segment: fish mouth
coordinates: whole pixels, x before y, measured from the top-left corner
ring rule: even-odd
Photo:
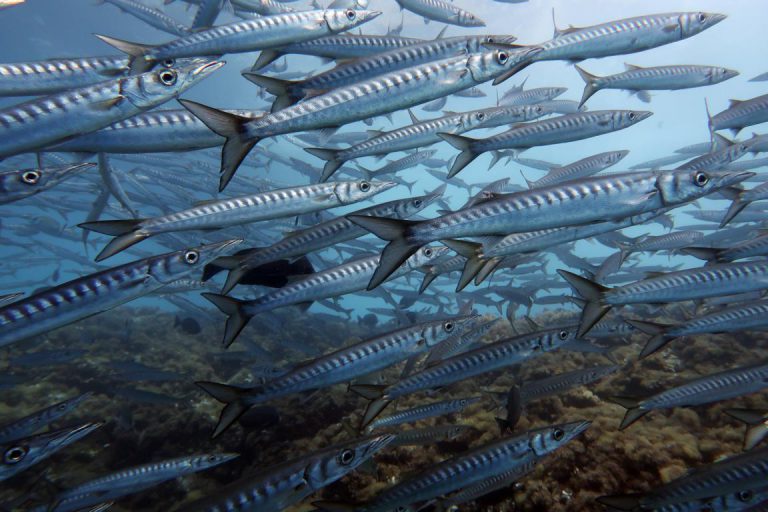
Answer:
[[[568,439],[572,439],[585,431],[590,426],[592,422],[587,420],[583,420],[583,421],[571,423],[566,426]]]
[[[726,19],[728,15],[717,13],[708,13],[709,18],[710,22],[710,26],[718,23]]]
[[[372,185],[375,189],[376,193],[380,193],[390,189],[398,185],[396,182],[390,181],[383,181],[379,182],[372,183]]]
[[[394,434],[384,434],[373,438],[369,444],[366,450],[366,456],[372,455],[384,448],[398,437]]]
[[[646,111],[635,111],[636,119],[633,121],[636,123],[646,119],[654,114],[652,113],[654,112]]]
[[[217,70],[225,65],[227,61],[218,61],[214,60],[206,63],[194,69],[191,74],[193,76],[210,73]]]
[[[740,172],[724,173],[721,178],[721,183],[718,185],[721,187],[727,187],[741,182],[756,175],[756,172],[745,171]]]
[[[370,21],[371,20],[383,14],[383,11],[373,10],[371,11],[366,11],[361,14],[360,19],[364,22]]]

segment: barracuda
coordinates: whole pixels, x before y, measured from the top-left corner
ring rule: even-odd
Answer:
[[[458,255],[446,260],[426,267],[424,277],[419,289],[420,294],[424,292],[434,279],[441,275],[460,270],[463,268],[466,262],[466,256]]]
[[[262,193],[228,199],[210,201],[185,210],[152,218],[109,221],[98,221],[79,224],[81,228],[109,235],[116,236],[95,259],[101,261],[128,248],[156,234],[191,230],[214,229],[303,214],[355,203],[369,198],[396,185],[391,182],[345,181],[280,189]]]
[[[59,183],[74,176],[87,169],[93,168],[96,164],[86,163],[85,164],[71,165],[38,169],[24,169],[0,172],[0,204],[7,204],[39,193],[54,187]]]
[[[604,287],[579,276],[563,270],[557,271],[586,302],[582,314],[580,335],[586,334],[594,323],[601,318],[615,306],[638,304],[675,302],[738,294],[768,288],[768,262],[762,261],[740,263],[727,263],[666,273],[615,288]]]
[[[540,458],[563,446],[590,427],[590,421],[577,421],[532,430],[489,443],[434,465],[416,475],[380,492],[371,501],[353,506],[356,512],[385,512],[402,509],[409,504],[421,503],[456,490],[476,484],[525,464],[534,459]],[[349,506],[344,507],[332,502],[315,502],[315,506],[324,511],[350,510]]]
[[[768,199],[768,184],[765,183],[752,189],[739,191],[734,195],[732,203],[722,220],[719,227],[722,228],[730,222],[745,208],[752,202],[755,201]]]
[[[329,70],[299,81],[290,81],[244,72],[245,77],[277,97],[272,106],[272,113],[281,110],[306,98],[327,92],[332,89],[357,83],[381,75],[438,60],[454,57],[464,56],[485,51],[483,44],[497,42],[512,42],[517,38],[503,35],[489,35],[485,36],[461,36],[431,40],[409,45],[402,48],[340,64]]]
[[[348,216],[351,220],[389,243],[382,252],[381,262],[368,287],[372,289],[379,285],[389,273],[423,245],[431,241],[486,235],[500,235],[622,219],[687,203],[744,180],[753,174],[722,171],[707,173],[700,171],[653,171],[599,176],[543,188],[509,194],[435,219],[417,222],[357,216]]]
[[[673,251],[681,249],[685,252],[685,248],[696,242],[701,240],[704,236],[701,232],[695,231],[678,231],[657,236],[644,235],[628,242],[617,241],[615,244],[620,250],[620,264],[622,264],[630,254],[638,252]]]
[[[412,124],[402,128],[378,134],[366,141],[341,150],[318,148],[304,148],[311,154],[326,161],[320,181],[326,180],[331,176],[347,161],[367,156],[384,155],[393,152],[425,147],[443,141],[438,133],[460,134],[474,129],[489,128],[511,123],[530,121],[553,112],[541,106],[494,107],[461,113],[451,114],[438,118],[420,122],[411,112]]]
[[[0,111],[0,158],[35,150],[61,142],[73,136],[98,130],[118,121],[131,117],[168,101],[180,94],[225,64],[214,61],[180,68],[172,68],[149,72],[141,75],[116,79],[50,96],[35,99]]]
[[[680,251],[698,258],[719,263],[723,263],[746,258],[768,255],[768,233],[764,233],[759,236],[734,244],[730,247],[724,248],[694,247],[687,247]]]
[[[228,294],[250,270],[270,262],[286,258],[293,258],[365,235],[366,231],[344,217],[338,217],[291,234],[269,247],[259,248],[245,254],[220,258],[211,264],[222,268],[229,269],[229,273],[221,293]],[[355,214],[381,216],[401,219],[410,217],[429,206],[442,196],[446,186],[442,186],[434,192],[425,196],[396,200],[359,210]],[[204,280],[210,278],[216,271],[210,273],[206,270]]]
[[[142,72],[159,61],[184,57],[217,56],[229,53],[249,52],[274,47],[344,31],[358,26],[378,16],[381,12],[361,10],[346,9],[342,10],[318,10],[284,14],[237,22],[204,29],[161,45],[154,46],[138,44],[101,35],[97,35],[100,39],[130,56],[130,67],[133,72]]]
[[[187,151],[221,146],[226,140],[212,132],[197,118],[183,108],[179,110],[162,110],[143,113],[110,125],[98,131],[77,137],[52,147],[47,151],[58,152],[75,152],[124,154]],[[248,110],[231,110],[230,113],[253,119],[264,115],[264,111]]]
[[[405,47],[409,45],[424,42],[424,39],[385,35],[343,34],[334,35],[321,37],[307,41],[291,44],[275,49],[262,51],[251,71],[255,71],[265,66],[286,54],[301,54],[336,59],[353,59],[375,55],[383,52]]]
[[[222,161],[220,189],[224,188],[231,179],[239,165],[253,146],[264,138],[287,133],[338,126],[406,108],[468,88],[489,80],[510,67],[513,63],[528,59],[539,50],[535,48],[523,48],[512,51],[496,50],[468,56],[441,60],[373,78],[320,95],[257,120],[249,120],[228,114],[195,102],[183,101],[181,103],[215,132],[227,138],[222,153]]]
[[[710,130],[713,134],[716,130],[728,129],[735,137],[744,127],[768,121],[768,93],[757,97],[746,100],[730,100],[729,108],[713,116],[709,116],[709,124]]]
[[[228,316],[226,323],[223,343],[226,348],[231,344],[254,315],[282,307],[294,305],[306,306],[315,301],[363,290],[375,270],[380,257],[376,255],[358,259],[312,274],[304,279],[294,282],[251,301],[242,301],[223,295],[204,293],[203,296],[214,304],[220,310]],[[430,263],[447,253],[448,249],[444,247],[423,247],[389,277],[393,279]]]
[[[72,398],[58,403],[38,411],[4,426],[0,427],[0,443],[5,443],[28,436],[48,425],[59,418],[67,414],[73,410],[86,400],[93,396],[93,392],[88,392]]]
[[[629,127],[651,116],[652,112],[642,111],[614,110],[582,112],[560,116],[555,118],[537,121],[516,126],[507,131],[485,139],[476,139],[450,134],[439,134],[442,138],[461,151],[448,173],[449,178],[455,176],[470,163],[485,152],[512,149],[519,151],[538,146],[557,144],[584,139],[624,129]]]
[[[586,84],[579,106],[583,105],[588,99],[598,91],[604,89],[614,89],[627,90],[636,94],[641,101],[649,102],[650,98],[645,91],[650,90],[676,90],[716,84],[737,76],[739,72],[725,68],[709,66],[681,65],[651,67],[647,68],[626,64],[627,71],[609,76],[595,76],[576,66],[578,72]]]
[[[351,390],[372,401],[368,406],[362,420],[361,428],[367,427],[381,411],[395,399],[417,392],[445,386],[483,374],[516,364],[533,357],[559,348],[576,339],[577,326],[567,326],[532,333],[502,340],[476,348],[441,361],[432,366],[411,375],[390,386],[372,385],[351,385]]]
[[[217,488],[214,496],[206,497],[181,508],[182,512],[278,512],[302,500],[311,494],[338,480],[371,458],[395,439],[394,435],[384,434],[346,441],[265,469],[254,475],[244,477],[225,486]]]
[[[402,9],[406,9],[422,16],[427,20],[433,20],[455,25],[466,27],[472,27],[485,26],[485,22],[470,12],[459,8],[448,2],[441,0],[396,0]]]
[[[243,388],[211,382],[197,382],[198,386],[217,400],[225,404],[212,437],[217,437],[251,407],[269,400],[312,389],[318,389],[345,382],[383,369],[425,352],[456,333],[460,333],[476,319],[471,315],[443,320],[428,322],[390,332],[333,352],[303,364],[261,386],[250,388]]]
[[[452,399],[431,403],[400,411],[390,416],[379,418],[367,426],[367,430],[371,431],[378,428],[389,427],[406,423],[414,422],[429,418],[460,412],[466,408],[480,401],[482,397],[472,397],[466,398]]]
[[[601,153],[584,158],[570,164],[563,166],[552,167],[546,176],[534,181],[524,178],[529,188],[535,188],[552,185],[564,182],[588,177],[593,175],[614,165],[623,159],[630,152],[627,150],[620,150]]]
[[[661,349],[674,339],[698,334],[709,333],[737,332],[755,330],[765,330],[768,325],[768,301],[758,301],[744,304],[737,304],[718,311],[694,318],[679,324],[671,325],[654,322],[627,319],[626,321],[639,330],[651,336],[640,354],[641,358],[646,357]]]
[[[726,18],[726,15],[702,12],[672,12],[621,19],[586,27],[570,27],[566,29],[559,29],[555,26],[554,38],[539,45],[545,50],[533,59],[495,80],[494,85],[502,82],[531,62],[545,60],[566,60],[572,62],[577,62],[585,59],[633,53],[660,46],[691,37],[713,26]]]
[[[154,256],[95,273],[48,289],[0,308],[0,346],[7,345],[57,328],[110,309],[149,293],[194,271],[240,242],[240,239],[220,242]]]
[[[183,25],[160,10],[148,6],[136,0],[103,0],[104,2],[109,3],[117,7],[121,10],[143,21],[149,25],[162,31],[178,36],[184,36],[190,34],[190,28]]]

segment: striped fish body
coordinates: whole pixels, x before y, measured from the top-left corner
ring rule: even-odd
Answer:
[[[516,364],[542,353],[554,350],[575,339],[576,328],[560,328],[547,331],[542,331],[499,341],[453,356],[408,377],[386,388],[383,394],[383,399],[392,400],[416,392],[443,386],[457,382]]]
[[[246,11],[258,13],[263,16],[289,13],[296,11],[280,2],[273,0],[231,0],[232,5],[237,9],[241,9]]]
[[[187,35],[190,31],[189,27],[183,25],[160,10],[148,6],[136,0],[105,0],[103,1],[114,5],[123,11],[143,21],[149,25],[162,31],[179,36]]]
[[[71,399],[63,401],[8,424],[0,427],[0,443],[5,443],[28,436],[48,425],[57,419],[72,411],[84,401],[91,397],[94,393],[88,392]]]
[[[468,425],[438,425],[429,427],[404,430],[399,430],[396,434],[397,437],[391,446],[420,446],[427,444],[457,439],[474,428]]]
[[[664,200],[656,187],[660,176],[653,173],[628,173],[598,177],[505,195],[469,208],[412,226],[407,233],[407,237],[418,242],[482,235],[488,235],[549,229],[571,225],[587,224],[596,220],[621,219],[657,210],[670,204]]]
[[[463,411],[467,407],[479,401],[481,397],[473,397],[471,398],[450,399],[439,402],[432,403],[401,411],[389,416],[380,418],[376,420],[367,427],[370,430],[419,421],[423,419],[450,414]]]
[[[121,56],[115,57],[91,57],[75,59],[55,59],[33,62],[0,64],[0,96],[25,96],[51,94],[83,87],[114,78],[128,75],[128,58]]]
[[[697,499],[702,499],[748,489],[758,489],[765,486],[765,480],[768,473],[768,465],[767,461],[768,448],[753,450],[718,461],[705,468],[698,468],[684,476],[657,488],[639,499],[643,509],[655,509]]]
[[[383,75],[329,92],[271,114],[261,119],[245,123],[243,127],[245,138],[256,139],[287,133],[341,125],[413,106],[487,81],[510,67],[512,61],[522,61],[537,50],[524,49],[516,52],[505,53],[498,50],[468,56],[445,59]]]
[[[89,275],[51,288],[4,306],[0,310],[0,345],[5,345],[58,328],[94,314],[105,311],[153,291],[198,269],[202,269],[203,264],[213,259],[225,250],[240,240],[229,241],[150,257]]]
[[[519,466],[466,488],[452,495],[441,503],[447,507],[457,506],[476,499],[497,490],[502,489],[511,485],[518,480],[533,471],[535,465],[539,462],[539,458],[534,458]]]
[[[664,303],[738,294],[768,288],[768,262],[759,261],[737,263],[727,263],[667,273],[608,290],[603,296],[603,303],[611,305],[620,305],[646,303]]]
[[[468,148],[474,153],[479,154],[486,152],[507,149],[522,149],[545,145],[557,144],[584,139],[624,129],[629,127],[650,116],[650,112],[636,111],[609,110],[574,113],[544,120],[538,121],[515,127],[503,133],[484,139],[479,139],[472,142]]]
[[[302,42],[289,44],[280,48],[279,51],[287,54],[292,53],[339,59],[352,59],[367,57],[388,51],[403,48],[410,45],[425,42],[421,39],[393,36],[389,36],[346,34],[340,34],[321,37]]]
[[[697,87],[719,83],[735,76],[735,72],[721,67],[690,65],[680,65],[649,67],[642,67],[627,65],[628,71],[608,76],[599,77],[593,82],[596,89],[650,90],[673,90]]]
[[[674,337],[679,337],[707,333],[734,332],[753,330],[762,330],[768,327],[768,301],[763,300],[754,302],[733,305],[722,310],[694,318],[684,323],[665,331],[665,336]]]
[[[186,151],[221,146],[225,139],[208,129],[200,120],[184,109],[179,110],[162,110],[143,113],[115,123],[97,131],[71,139],[50,149],[52,151],[93,152],[119,154]],[[254,118],[264,115],[262,111],[230,111],[240,116]]]
[[[418,148],[441,142],[438,133],[460,134],[478,128],[489,128],[506,124],[533,120],[549,112],[533,107],[493,107],[465,113],[451,114],[438,118],[420,122],[398,129],[383,133],[361,143],[339,151],[336,158],[343,161],[364,157]]]
[[[520,386],[520,396],[523,404],[548,396],[559,395],[566,392],[574,387],[585,385],[600,379],[619,370],[620,366],[598,366],[593,368],[582,369],[555,375],[551,377],[534,381],[528,381]]]
[[[347,182],[335,182],[282,189],[246,196],[215,201],[167,215],[148,219],[138,224],[137,229],[140,233],[150,234],[177,231],[218,228],[302,214],[335,207],[363,200],[395,185],[389,182],[369,183],[365,181],[351,181]]]
[[[759,391],[768,387],[768,364],[763,363],[756,365],[736,368],[699,378],[677,387],[664,391],[642,401],[638,405],[639,409],[644,411],[706,404],[738,397]]]
[[[424,150],[420,151],[417,151],[402,158],[390,161],[389,163],[378,169],[372,170],[362,169],[366,171],[362,174],[369,179],[375,177],[383,176],[396,173],[409,168],[416,166],[425,161],[430,159],[436,154],[437,150]]]
[[[246,52],[275,47],[351,29],[375,17],[377,13],[373,11],[357,11],[351,10],[319,10],[290,13],[263,17],[251,20],[246,20],[205,29],[158,46],[148,48],[142,56],[145,62],[155,62],[170,58],[206,56],[216,56],[225,54]]]
[[[363,236],[366,231],[344,217],[337,217],[309,228],[288,235],[283,239],[268,247],[254,250],[238,263],[238,274],[267,263],[281,259],[296,257]],[[396,200],[357,211],[356,214],[381,216],[400,219],[407,218],[414,215],[428,206],[438,198],[438,193],[424,196],[400,200]],[[225,293],[228,288],[225,284]]]
[[[487,334],[497,323],[497,320],[492,320],[483,324],[473,328],[464,334],[457,336],[453,336],[431,351],[424,364],[429,366],[464,351],[469,348],[477,341]]]
[[[631,252],[672,250],[687,247],[701,240],[704,236],[701,232],[695,231],[679,231],[657,236],[647,236],[640,241],[631,245]]]
[[[381,492],[370,501],[355,508],[359,512],[387,512],[414,503],[426,501],[433,498],[483,481],[516,468],[557,449],[585,430],[589,426],[589,422],[575,422],[529,431],[522,434],[506,437],[471,450],[429,467],[415,476],[401,482]]]
[[[498,41],[511,43],[515,38],[510,36],[496,35],[486,36],[461,36],[431,40],[409,45],[402,48],[341,64],[327,71],[292,84],[288,87],[291,97],[303,98],[313,91],[332,89],[357,83],[381,75],[442,59],[465,56],[484,51],[482,43]]]
[[[726,15],[700,12],[650,14],[649,15],[622,19],[587,27],[577,27],[564,30],[556,30],[554,39],[541,44],[545,50],[533,60],[578,60],[637,52],[670,43],[693,36],[725,19]]]
[[[751,257],[768,255],[768,234],[733,245],[733,247],[717,251],[717,261],[732,261]]]
[[[205,497],[179,509],[184,512],[278,512],[341,478],[352,471],[394,440],[395,436],[388,434],[366,437],[329,447],[266,469],[254,475],[244,477],[237,481],[222,487],[217,487],[215,496]]]
[[[60,142],[72,136],[97,130],[150,109],[172,99],[224,64],[216,61],[205,64],[152,71],[140,75],[122,78],[29,101],[0,111],[0,158],[37,149]]]
[[[0,204],[5,204],[29,197],[49,189],[61,182],[87,169],[92,168],[94,164],[86,163],[75,165],[70,165],[40,169],[23,169],[0,172]]]
[[[730,130],[735,134],[739,132],[744,127],[768,121],[768,94],[741,101],[732,99],[729,108],[711,117],[709,123],[711,131],[726,129]]]
[[[531,105],[546,101],[552,100],[567,91],[567,88],[561,87],[544,87],[517,91],[512,94],[507,94],[501,99],[500,104],[509,106],[522,105]]]
[[[466,323],[472,320],[473,316],[429,322],[391,332],[327,354],[298,367],[260,387],[254,389],[243,397],[242,403],[251,406],[271,399],[312,389],[317,389],[349,381],[361,376],[386,368],[410,358],[424,353],[456,332],[460,333]]]
[[[365,289],[378,264],[379,255],[363,258],[312,274],[306,278],[287,285],[253,300],[244,303],[244,309],[247,314],[253,315],[286,306],[310,302],[326,298],[344,295]],[[437,247],[433,248],[427,247],[416,254],[404,264],[392,275],[392,279],[399,277],[436,259],[447,252],[447,248]]]
[[[433,20],[455,25],[466,27],[472,27],[485,26],[485,23],[479,18],[470,12],[463,10],[448,2],[441,0],[396,0],[402,9],[406,9],[422,16],[427,20]]]
[[[535,181],[528,181],[529,188],[535,188],[587,177],[591,176],[614,165],[624,158],[630,152],[626,150],[616,151],[606,152],[590,156],[567,165],[552,168],[548,174],[540,179]]]
[[[678,170],[719,169],[725,168],[729,164],[746,155],[749,151],[749,145],[745,142],[738,142],[726,146],[695,158],[677,167]]]

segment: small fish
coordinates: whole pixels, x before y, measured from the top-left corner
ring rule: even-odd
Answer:
[[[401,410],[394,414],[386,417],[380,417],[368,425],[366,428],[369,432],[375,429],[419,421],[423,419],[459,412],[481,400],[481,397],[471,397],[469,398],[451,399],[432,403],[405,410]]]
[[[86,400],[93,396],[93,393],[89,392],[67,400],[58,403],[24,417],[9,424],[0,427],[0,443],[7,443],[33,434],[59,418],[67,414],[73,410]]]
[[[0,204],[5,204],[20,200],[48,190],[60,183],[88,169],[93,168],[96,164],[87,163],[39,169],[24,169],[0,172]]]
[[[177,315],[174,320],[174,328],[178,328],[182,332],[186,334],[192,335],[196,335],[202,332],[202,328],[199,323],[195,318],[191,317],[187,317],[181,318]]]
[[[465,10],[461,9],[450,3],[442,0],[397,0],[401,10],[405,9],[425,17],[425,24],[430,20],[466,27],[472,27],[485,26],[485,22],[475,15]]]

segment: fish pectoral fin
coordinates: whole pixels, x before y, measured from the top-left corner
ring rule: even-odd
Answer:
[[[88,106],[93,110],[98,111],[108,111],[121,103],[126,97],[122,95],[118,95],[118,96],[103,100],[92,103]]]
[[[446,85],[446,86],[454,84],[465,77],[468,72],[469,74],[469,69],[465,68],[439,82],[442,85]]]
[[[664,26],[662,30],[665,32],[669,33],[670,32],[674,32],[678,30],[679,26],[677,23],[675,23]]]
[[[330,194],[324,194],[316,196],[312,199],[312,203],[324,204],[330,200],[336,195],[332,193],[328,193]]]

